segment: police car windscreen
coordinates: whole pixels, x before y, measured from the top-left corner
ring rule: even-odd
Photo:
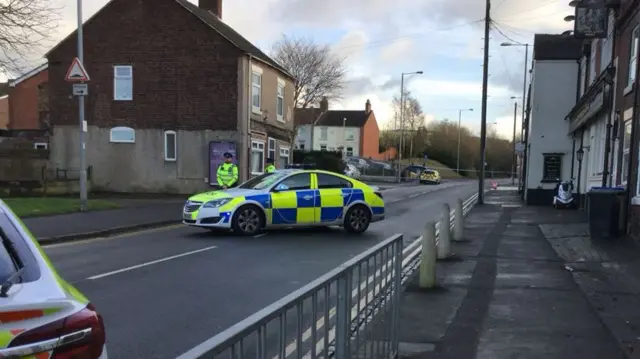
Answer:
[[[239,188],[246,189],[262,190],[270,186],[280,179],[287,175],[284,173],[273,172],[269,173],[265,173],[246,182],[239,186]]]

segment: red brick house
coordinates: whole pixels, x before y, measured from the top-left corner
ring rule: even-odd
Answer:
[[[92,166],[93,189],[122,192],[163,192],[190,193],[207,188],[210,176],[209,145],[211,141],[230,141],[235,148],[242,178],[263,170],[267,141],[276,154],[286,154],[292,131],[293,78],[274,61],[222,21],[222,0],[200,0],[198,6],[186,0],[112,0],[84,23],[84,65],[91,78],[88,95],[85,100],[88,135],[86,145],[87,164]],[[78,168],[78,100],[71,97],[71,85],[63,80],[76,52],[76,37],[74,32],[48,52],[50,115],[53,132],[50,148],[53,165],[62,168]]]
[[[9,81],[9,128],[16,130],[39,130],[46,129],[48,120],[48,96],[47,92],[48,74],[48,64],[43,64],[28,72],[16,79]]]

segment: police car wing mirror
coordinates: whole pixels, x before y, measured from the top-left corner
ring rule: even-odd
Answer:
[[[278,184],[274,189],[273,191],[276,192],[284,191],[288,190],[288,186],[287,186],[284,184]]]

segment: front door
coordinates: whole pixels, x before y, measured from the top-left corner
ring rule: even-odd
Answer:
[[[316,208],[316,212],[315,217],[317,222],[328,223],[326,224],[343,221],[345,207],[349,204],[353,197],[352,192],[353,191],[351,182],[342,178],[333,175],[322,173],[316,173],[317,186],[320,197],[320,202]]]
[[[271,225],[290,225],[311,224],[315,223],[315,190],[312,189],[311,177],[311,173],[301,173],[288,177],[275,186],[271,194],[272,213],[271,220]]]

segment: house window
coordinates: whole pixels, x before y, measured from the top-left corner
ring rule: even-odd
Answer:
[[[262,70],[257,67],[253,67],[252,76],[252,112],[257,114],[261,114],[261,96],[262,74]]]
[[[621,175],[622,183],[626,185],[628,177],[628,172],[630,157],[630,144],[631,134],[632,122],[633,121],[629,120],[624,122],[623,146],[622,163]]]
[[[321,127],[320,130],[320,139],[323,140],[327,140],[328,136],[328,128],[326,127]]]
[[[589,80],[588,84],[590,85],[594,83],[598,74],[597,68],[596,67],[597,51],[597,47],[599,43],[599,41],[598,40],[594,40],[592,44],[590,56],[589,73]]]
[[[277,105],[276,103],[277,111],[277,120],[283,122],[284,122],[284,96],[285,86],[284,81],[278,79],[277,94]]]
[[[115,127],[110,130],[110,143],[135,143],[135,130],[131,128],[127,127]]]
[[[132,66],[114,66],[114,101],[131,101],[132,99],[133,83]]]
[[[258,175],[264,173],[264,151],[265,143],[261,141],[252,141],[251,154],[251,174]]]
[[[352,129],[348,129],[346,130],[345,139],[348,141],[353,141],[355,139],[355,135],[353,130]]]
[[[280,155],[280,168],[285,168],[288,166],[290,159],[290,148],[280,147],[279,153]]]
[[[267,157],[273,159],[275,162],[276,158],[276,140],[272,138],[268,138],[268,152]]]
[[[635,80],[636,76],[637,57],[638,49],[638,43],[640,35],[640,24],[634,28],[632,33],[630,47],[630,55],[628,75],[628,86],[631,86]]]
[[[305,144],[299,144],[299,148],[300,150],[304,150],[305,148]]]
[[[556,182],[561,176],[562,154],[543,154],[543,177],[541,182]]]
[[[48,149],[48,143],[34,143],[34,149],[39,150],[44,150]]]
[[[164,159],[169,162],[173,162],[177,160],[177,135],[175,131],[165,131],[164,136]]]
[[[347,147],[346,150],[346,156],[352,157],[353,155],[353,148],[351,147]]]
[[[321,151],[327,151],[327,146],[325,145],[321,145],[320,148]]]

